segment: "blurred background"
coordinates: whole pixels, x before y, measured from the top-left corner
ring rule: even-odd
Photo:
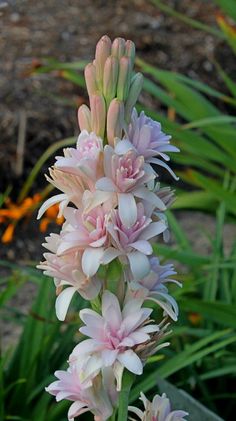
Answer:
[[[159,244],[155,249],[164,261],[171,259],[178,269],[183,288],[175,293],[180,306],[181,316],[171,340],[171,349],[164,352],[157,364],[156,375],[166,378],[185,390],[225,420],[233,420],[236,394],[234,389],[236,370],[235,344],[236,310],[236,246],[235,239],[236,193],[236,137],[235,133],[236,79],[236,0],[131,0],[127,1],[117,0],[54,0],[35,2],[31,0],[0,1],[0,134],[0,294],[2,363],[0,367],[0,382],[7,384],[0,408],[0,419],[39,420],[37,411],[32,412],[35,402],[39,405],[42,421],[65,420],[65,405],[56,410],[50,397],[45,397],[43,390],[55,368],[63,364],[72,346],[79,323],[72,314],[72,327],[63,326],[67,339],[63,349],[57,335],[61,328],[53,318],[54,293],[49,281],[34,269],[43,252],[41,244],[48,232],[58,232],[62,221],[56,218],[57,208],[52,208],[41,222],[36,221],[36,210],[43,199],[49,194],[44,175],[62,147],[72,142],[71,138],[78,135],[77,107],[88,100],[84,89],[83,66],[93,57],[96,43],[105,33],[113,39],[118,36],[135,41],[137,52],[137,68],[145,74],[144,89],[140,97],[140,107],[148,114],[162,123],[163,130],[172,135],[174,144],[180,147],[181,153],[174,157],[172,166],[181,179],[177,184],[163,171],[163,181],[175,188],[178,197],[168,217],[172,233],[169,245]],[[155,381],[150,377],[154,367],[151,361],[146,370],[146,390],[152,392]],[[32,391],[23,405],[26,380]],[[207,414],[192,420],[208,420]],[[49,306],[45,310],[40,304],[41,300]],[[32,311],[31,304],[36,297],[36,303]],[[30,368],[26,358],[31,355]]]

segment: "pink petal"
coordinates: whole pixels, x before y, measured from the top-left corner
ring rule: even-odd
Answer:
[[[103,294],[102,303],[102,314],[103,316],[107,321],[110,327],[115,330],[119,328],[122,320],[122,318],[119,301],[118,300],[116,296],[109,291],[105,291]]]

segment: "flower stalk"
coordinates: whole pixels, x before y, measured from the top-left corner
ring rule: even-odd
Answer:
[[[135,379],[135,376],[129,372],[130,371],[125,370],[122,379],[122,387],[120,392],[119,393],[118,414],[118,420],[116,421],[123,421],[127,419],[128,415],[129,396],[132,385]]]
[[[105,35],[97,44],[95,58],[85,69],[85,77],[90,106],[82,105],[78,111],[78,119],[81,132],[75,146],[64,149],[62,156],[57,156],[55,164],[50,170],[47,180],[61,192],[45,201],[39,211],[39,218],[53,206],[58,206],[59,214],[65,221],[59,234],[50,234],[43,245],[47,250],[44,254],[44,260],[38,267],[54,279],[57,295],[55,306],[58,319],[62,321],[66,320],[72,298],[80,295],[91,304],[79,312],[81,326],[79,330],[85,338],[75,346],[69,357],[67,370],[55,371],[56,380],[46,390],[59,400],[66,399],[72,402],[68,414],[69,421],[88,411],[92,413],[95,421],[124,421],[128,419],[129,394],[135,377],[142,375],[147,358],[170,344],[161,342],[167,334],[169,320],[176,321],[178,317],[178,307],[174,298],[169,294],[167,286],[170,282],[181,285],[173,278],[176,272],[171,264],[163,265],[153,253],[152,243],[162,235],[165,241],[168,237],[168,227],[165,212],[173,201],[174,194],[171,189],[156,182],[161,167],[177,179],[169,164],[169,152],[179,152],[170,142],[170,136],[163,132],[160,123],[154,121],[142,112],[138,115],[135,105],[142,87],[143,78],[140,73],[134,74],[135,47],[132,41],[116,38],[113,42]],[[144,399],[145,412],[131,406],[131,412],[141,417],[142,421],[157,420],[156,416],[169,401],[162,398],[153,399],[153,417],[151,419],[152,403]],[[154,320],[151,316],[153,309],[144,305],[151,300],[163,313],[161,320]],[[170,420],[182,421],[186,413],[176,411],[178,417]]]

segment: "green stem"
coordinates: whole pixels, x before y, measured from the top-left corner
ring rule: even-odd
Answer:
[[[19,203],[25,198],[29,191],[34,181],[40,170],[43,165],[51,155],[55,153],[60,148],[72,145],[76,142],[76,138],[69,138],[53,143],[42,155],[36,163],[25,182],[20,192],[18,199],[18,203]]]
[[[125,371],[123,375],[122,382],[122,388],[119,394],[119,398],[118,417],[118,421],[126,421],[128,417],[128,412],[129,396],[130,390],[134,380],[134,375],[128,371]]]

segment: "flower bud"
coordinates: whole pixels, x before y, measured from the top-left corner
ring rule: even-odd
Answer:
[[[93,63],[89,63],[85,68],[85,79],[88,93],[89,97],[97,91],[96,76],[96,68]]]
[[[103,92],[108,106],[113,98],[114,98],[116,94],[118,75],[119,70],[118,61],[116,57],[111,56],[107,58],[104,69],[103,84]]]
[[[125,53],[125,40],[122,38],[118,37],[113,41],[112,46],[111,52],[113,56],[118,58],[119,60]]]
[[[140,73],[136,73],[138,74],[135,74],[131,81],[130,89],[129,90],[128,97],[125,104],[125,120],[128,124],[130,121],[132,110],[136,103],[143,86],[143,75]]]
[[[131,61],[129,57],[123,56],[120,60],[118,81],[117,88],[117,98],[122,101],[123,100],[124,101],[127,99],[129,91],[131,79]]]
[[[111,52],[111,41],[109,37],[105,35],[98,42],[96,48],[95,58],[96,66],[96,78],[99,90],[102,90],[103,82],[103,80],[104,66],[107,59],[110,56]]]
[[[92,95],[91,98],[90,102],[91,112],[91,128],[94,133],[102,138],[103,138],[105,129],[106,113],[106,108],[105,101],[103,95],[98,92],[98,93]]]
[[[127,40],[125,44],[125,55],[129,57],[131,61],[131,66],[133,69],[135,57],[135,45],[131,40]]]
[[[78,119],[80,130],[86,130],[90,133],[92,131],[91,128],[91,113],[89,108],[84,104],[80,106],[78,110]]]
[[[116,98],[111,101],[107,114],[107,135],[108,143],[112,146],[114,146],[114,140],[116,137],[120,138],[122,137],[122,133],[124,122],[124,105],[122,101],[120,101]]]

